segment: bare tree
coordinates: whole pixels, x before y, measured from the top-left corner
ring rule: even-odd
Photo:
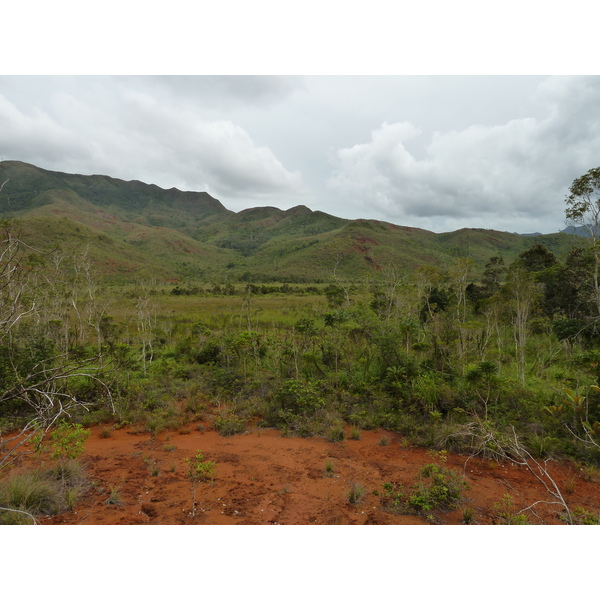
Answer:
[[[15,223],[3,222],[0,234],[0,418],[6,428],[13,432],[6,437],[0,428],[0,468],[13,461],[26,451],[26,444],[36,434],[44,434],[60,419],[71,415],[75,409],[89,410],[90,403],[81,399],[67,385],[75,378],[85,379],[97,382],[114,410],[109,388],[102,380],[98,357],[75,359],[64,349],[57,350],[48,333],[48,323],[44,317],[47,307],[45,300],[48,296],[43,276],[38,276],[43,269],[43,253],[23,243]]]

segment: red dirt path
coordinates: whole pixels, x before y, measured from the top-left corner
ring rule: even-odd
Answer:
[[[161,433],[156,436],[127,429],[110,430],[110,437],[100,437],[104,427],[94,427],[82,457],[93,485],[72,511],[38,519],[41,524],[422,524],[429,522],[423,515],[392,515],[381,507],[384,482],[400,483],[409,489],[423,465],[433,461],[426,450],[407,446],[398,434],[385,431],[363,431],[359,440],[331,443],[319,438],[284,438],[279,431],[254,429],[245,434],[224,438],[215,431],[199,431],[190,425],[189,429]],[[540,500],[551,500],[548,494],[525,468],[473,458],[459,455],[450,455],[446,465],[463,472],[469,485],[462,503],[451,512],[435,512],[435,521],[444,524],[461,524],[465,508],[472,507],[475,524],[494,523],[493,505],[509,492],[518,510]],[[597,515],[600,507],[600,485],[584,480],[582,472],[572,465],[551,463],[551,473],[572,509],[580,506]],[[198,484],[196,516],[192,516],[191,486],[186,476],[188,468],[185,460],[194,456],[198,449],[206,459],[217,462],[215,482]],[[559,524],[558,506],[541,504],[535,508],[539,518],[528,514],[531,523]],[[360,483],[367,491],[358,505],[348,504],[347,492],[352,482]],[[113,489],[118,491],[120,505],[107,503]],[[332,476],[326,476],[325,461],[332,461],[334,468]],[[44,458],[35,457],[23,462],[25,467]],[[379,445],[383,436],[389,439],[388,445]]]

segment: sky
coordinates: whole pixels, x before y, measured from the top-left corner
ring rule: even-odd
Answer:
[[[342,14],[333,3],[303,3],[319,14],[282,12],[281,5],[258,0],[252,7],[227,1],[199,20],[183,13],[183,4],[175,0],[169,13],[148,10],[141,24],[139,12],[127,13],[127,4],[111,2],[81,29],[55,18],[63,5],[80,6],[59,0],[57,5],[38,4],[38,19],[27,21],[27,36],[43,42],[32,50],[23,40],[23,31],[8,27],[1,42],[13,51],[0,78],[0,160],[22,160],[50,170],[86,174],[99,174],[193,191],[207,191],[233,212],[260,205],[287,209],[300,204],[344,218],[374,219],[440,232],[472,227],[524,233],[559,231],[565,227],[565,198],[572,181],[600,163],[600,77],[594,74],[593,19],[569,28],[569,13],[540,12],[534,3],[507,1],[493,19],[468,0],[458,0],[450,9],[446,3],[426,2],[394,16],[384,12],[390,5],[374,0],[369,13],[345,6]],[[32,8],[23,4],[8,9],[7,22],[21,22]],[[127,19],[137,19],[135,35],[126,27]],[[263,7],[271,18],[255,23]],[[573,24],[581,0],[573,0]],[[295,26],[280,26],[284,17]]]
[[[440,232],[472,227],[509,231],[550,233],[564,229],[564,198],[573,180],[597,165],[600,158],[600,76],[217,76],[146,76],[0,76],[0,159],[25,161],[46,169],[85,174],[102,174],[184,190],[207,191],[232,211],[258,206],[276,206],[284,210],[300,204],[344,218],[376,219]]]

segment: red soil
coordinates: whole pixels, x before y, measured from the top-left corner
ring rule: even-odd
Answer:
[[[110,430],[110,437],[100,437],[106,426],[92,428],[82,459],[94,484],[72,511],[39,519],[41,524],[421,524],[429,522],[423,515],[393,515],[382,508],[382,484],[386,482],[402,483],[408,490],[417,477],[420,468],[434,459],[426,450],[407,446],[398,434],[381,431],[363,431],[359,440],[331,443],[319,438],[284,438],[279,431],[254,429],[245,434],[224,438],[214,431],[199,431],[195,424],[179,431],[163,432],[156,436],[128,429]],[[463,473],[469,486],[460,505],[451,512],[435,512],[435,521],[444,524],[460,524],[466,507],[473,509],[473,523],[489,524],[494,522],[494,505],[508,493],[514,498],[515,508],[520,509],[539,501],[552,499],[540,483],[523,467],[458,455],[449,455],[446,465]],[[580,507],[597,514],[600,508],[600,485],[583,479],[584,473],[572,465],[552,462],[550,472],[571,508]],[[198,483],[196,515],[192,517],[192,498],[186,459],[194,456],[198,450],[217,465],[214,483]],[[528,513],[530,523],[559,524],[558,505],[540,504],[535,507],[538,517]],[[367,491],[357,505],[348,504],[347,491],[353,482],[360,483]],[[112,490],[117,490],[121,504],[107,503]],[[23,468],[45,458],[38,456],[23,461]],[[333,475],[326,476],[326,460],[333,463]],[[384,435],[389,441],[388,445],[379,444]]]

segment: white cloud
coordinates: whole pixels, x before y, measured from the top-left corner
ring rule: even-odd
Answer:
[[[96,173],[188,190],[206,190],[234,210],[266,204],[287,208],[299,203],[346,218],[377,218],[438,231],[467,227],[481,227],[519,231],[556,231],[564,224],[564,194],[574,179],[597,165],[600,154],[600,78],[540,77],[6,77],[0,76],[0,158],[24,160],[49,169],[87,174]]]
[[[374,206],[384,218],[402,223],[448,230],[448,225],[477,226],[515,230],[517,218],[521,223],[519,228],[556,230],[564,196],[559,192],[569,186],[573,179],[595,165],[600,155],[600,78],[548,80],[538,89],[539,103],[546,107],[546,116],[514,119],[499,125],[472,125],[461,130],[437,131],[427,141],[412,123],[384,123],[372,133],[370,142],[338,150],[334,157],[335,168],[328,182],[330,189],[358,207]],[[417,159],[409,147],[415,140],[425,144],[425,156]]]
[[[167,187],[173,186],[191,190],[206,190],[225,202],[250,204],[271,199],[301,198],[304,192],[301,174],[287,169],[268,146],[256,144],[246,130],[228,119],[206,119],[188,103],[165,102],[135,87],[106,85],[111,81],[102,79],[75,95],[68,90],[57,90],[49,98],[43,111],[36,107],[20,110],[5,97],[0,95],[0,153],[6,159],[24,160],[46,168],[84,173],[100,173],[127,179],[138,179]]]

